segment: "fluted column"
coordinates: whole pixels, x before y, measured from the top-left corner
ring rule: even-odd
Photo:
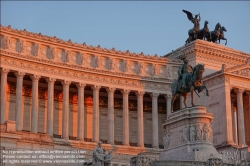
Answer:
[[[71,83],[71,81],[63,80],[65,81],[61,81],[61,83],[63,86],[63,113],[62,130],[62,138],[65,139],[69,139],[69,133],[68,135],[69,131],[69,86]]]
[[[153,142],[152,147],[155,148],[159,148],[158,131],[158,99],[157,101],[159,94],[155,93],[153,93],[151,94],[150,95],[152,99],[152,120],[153,122],[152,137]]]
[[[46,78],[46,82],[48,83],[48,99],[47,103],[48,101],[47,112],[47,129],[46,133],[50,135],[52,138],[53,136],[53,130],[54,126],[53,128],[54,107],[54,84],[56,80],[57,79],[51,78]]]
[[[32,80],[32,120],[31,118],[32,123],[31,128],[31,132],[33,132],[37,133],[38,127],[38,86],[39,80],[41,76],[37,75],[31,75],[30,77]]]
[[[238,138],[237,125],[237,116],[236,107],[233,107],[234,115],[234,119],[235,133],[234,132],[235,140],[235,144],[238,145]]]
[[[245,137],[245,133],[244,118],[243,101],[243,94],[244,90],[242,89],[238,89],[236,90],[237,94],[237,104],[238,120],[238,131],[239,145],[240,147],[244,147],[246,146]]]
[[[168,94],[164,95],[164,96],[166,99],[167,106],[165,107],[167,108],[166,117],[167,119],[171,114],[171,105],[172,95]]]
[[[16,125],[16,130],[17,130],[21,131],[23,128],[23,119],[22,102],[22,92],[23,82],[23,78],[25,74],[24,72],[15,72],[15,76],[17,77],[16,94],[16,102],[15,109],[16,115],[15,113]]]
[[[138,125],[137,123],[138,137],[138,141],[137,145],[140,147],[144,147],[144,128],[143,113],[143,95],[146,93],[142,91],[138,91],[137,93],[136,91],[137,99],[137,119]]]
[[[6,101],[7,103],[6,98],[6,93],[7,79],[7,75],[10,70],[5,68],[2,68],[1,71],[1,104],[0,102],[1,106],[0,105],[1,109],[1,124],[3,124],[6,120]]]
[[[91,87],[93,91],[93,139],[92,137],[93,141],[94,142],[98,142],[99,140],[99,91],[101,87],[102,86],[96,85],[95,85]]]
[[[86,85],[87,84],[81,83],[80,83],[76,85],[78,89],[78,140],[84,141],[84,89]]]
[[[122,90],[121,89],[121,93],[123,94],[123,145],[128,146],[129,146],[129,114],[128,99],[129,94],[130,90],[126,89]]]
[[[113,88],[109,87],[110,88],[106,88],[106,89],[108,93],[108,143],[110,144],[114,144],[114,93],[116,89],[117,88]]]

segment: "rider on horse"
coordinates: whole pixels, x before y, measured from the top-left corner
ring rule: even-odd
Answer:
[[[182,81],[182,85],[181,89],[183,89],[187,87],[186,80],[187,76],[191,74],[193,72],[193,68],[192,66],[188,64],[188,61],[185,56],[182,58],[181,59],[183,60],[184,64],[179,67],[178,70],[178,77],[179,75],[178,79],[178,83],[180,81]]]

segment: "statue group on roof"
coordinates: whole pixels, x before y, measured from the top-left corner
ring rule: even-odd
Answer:
[[[187,40],[186,39],[186,44],[191,42],[197,39],[206,40],[210,42],[218,43],[217,42],[218,40],[220,44],[220,40],[226,40],[225,46],[227,44],[227,40],[224,36],[224,30],[225,32],[227,31],[226,28],[219,23],[217,23],[214,30],[213,31],[209,31],[208,24],[210,22],[206,21],[204,22],[204,26],[201,30],[200,28],[200,24],[201,18],[200,14],[196,14],[193,18],[193,14],[190,12],[186,10],[182,10],[183,12],[187,14],[188,19],[194,24],[194,27],[188,31],[188,36],[189,36]]]

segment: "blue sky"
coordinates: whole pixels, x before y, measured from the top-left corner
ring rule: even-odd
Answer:
[[[182,8],[195,14],[201,13],[201,29],[205,20],[209,21],[209,27],[210,31],[214,30],[215,25],[219,22],[226,27],[225,37],[228,39],[228,47],[248,53],[250,53],[250,1],[223,1],[219,2],[215,1],[208,1],[204,2],[196,1],[126,1],[119,2],[115,1],[56,1],[51,2],[47,1],[30,2],[32,1],[15,2],[11,1],[1,1],[1,24],[5,26],[10,25],[14,28],[27,30],[33,32],[51,36],[56,36],[62,39],[66,40],[70,39],[74,42],[82,43],[85,42],[89,45],[105,47],[110,48],[114,47],[118,50],[134,52],[138,53],[142,52],[152,55],[157,54],[161,56],[166,54],[184,45],[188,35],[188,30],[192,28],[193,24],[188,20],[186,14],[182,12]],[[225,41],[220,42],[224,45]]]

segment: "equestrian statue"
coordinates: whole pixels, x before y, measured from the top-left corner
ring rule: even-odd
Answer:
[[[172,113],[173,111],[173,105],[177,95],[185,97],[184,98],[184,103],[185,107],[187,107],[186,102],[188,95],[188,93],[191,93],[191,105],[194,106],[195,106],[193,102],[193,92],[197,90],[198,92],[199,93],[203,91],[204,88],[206,91],[206,95],[209,96],[208,90],[207,89],[205,85],[204,87],[202,80],[202,76],[205,70],[204,67],[206,65],[202,64],[199,64],[194,67],[194,68],[190,65],[188,63],[188,59],[187,61],[186,56],[184,56],[180,59],[182,59],[184,64],[179,67],[178,72],[178,80],[176,80],[172,83],[171,88],[172,93],[171,108]]]

